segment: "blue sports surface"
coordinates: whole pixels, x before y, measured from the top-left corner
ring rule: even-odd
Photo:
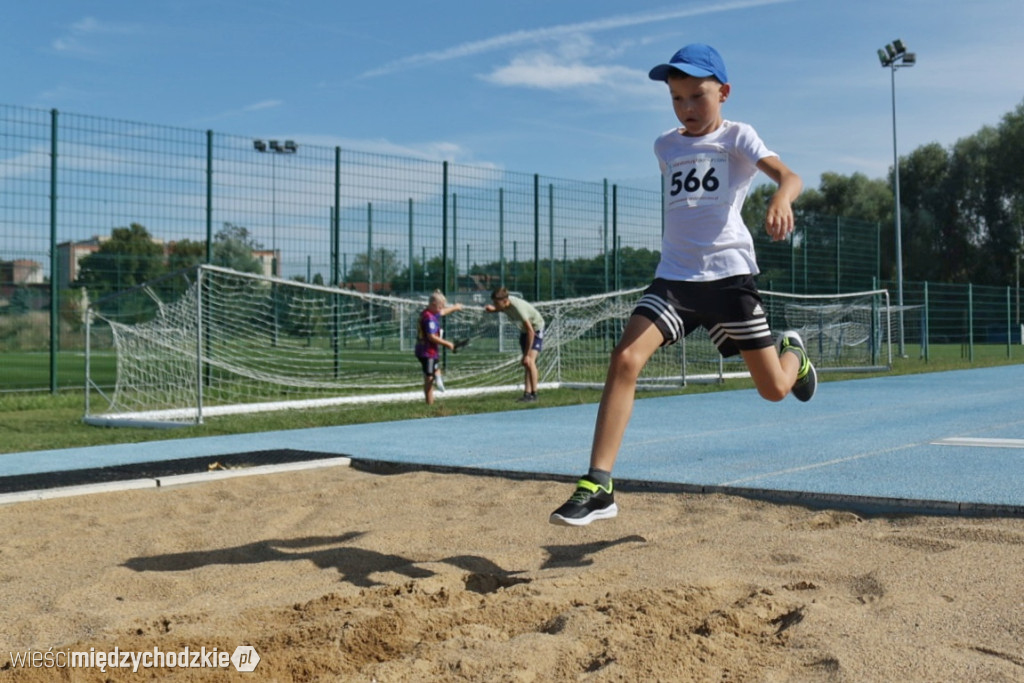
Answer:
[[[1024,364],[1002,367],[820,383],[817,396],[806,405],[790,397],[778,404],[762,400],[753,389],[637,400],[614,473],[617,489],[736,493],[751,497],[823,507],[840,507],[882,512],[1024,516]],[[317,457],[344,455],[365,463],[395,463],[403,466],[572,479],[586,471],[597,405],[543,408],[543,392],[538,408],[497,413],[163,441],[0,455],[0,478],[82,470],[283,449],[307,451]]]

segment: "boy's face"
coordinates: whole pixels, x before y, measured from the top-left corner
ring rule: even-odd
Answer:
[[[704,136],[716,130],[722,124],[721,108],[730,93],[730,84],[722,84],[713,78],[701,78],[681,75],[668,78],[667,82],[676,116],[682,125],[684,134],[690,136]]]
[[[509,299],[506,295],[505,297],[492,297],[492,302],[495,308],[500,311],[506,309],[511,305]]]

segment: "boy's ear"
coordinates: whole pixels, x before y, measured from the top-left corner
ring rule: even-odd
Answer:
[[[728,83],[720,85],[720,102],[725,102],[731,92],[731,85]]]

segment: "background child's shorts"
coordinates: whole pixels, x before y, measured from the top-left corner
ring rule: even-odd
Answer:
[[[531,348],[539,353],[542,349],[543,345],[543,330],[535,330],[534,339],[533,344]],[[520,334],[519,343],[521,350],[524,355],[528,352],[527,346],[528,338],[528,334],[524,332]]]
[[[423,369],[423,374],[426,376],[434,376],[437,368],[439,358],[419,357],[418,358]]]

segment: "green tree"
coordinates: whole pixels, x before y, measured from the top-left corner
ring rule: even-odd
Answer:
[[[168,255],[168,270],[172,272],[201,264],[205,261],[206,249],[205,241],[196,241],[185,239],[171,244]]]
[[[263,269],[259,259],[254,255],[254,251],[262,250],[262,245],[256,241],[247,228],[228,222],[224,222],[222,228],[214,237],[212,252],[212,264],[233,269],[241,272],[256,273],[262,273]]]
[[[263,273],[262,265],[254,252],[262,249],[262,245],[253,239],[247,228],[225,221],[222,228],[214,237],[210,264],[230,268],[242,272]],[[206,258],[206,241],[196,241],[185,239],[173,243],[170,247],[168,255],[168,270],[173,271],[194,266],[204,263]]]
[[[966,275],[966,269],[973,260],[973,249],[958,219],[957,190],[951,174],[951,161],[948,151],[936,142],[918,148],[900,162],[901,176],[901,216],[903,251],[905,277],[911,280],[941,282],[956,281]]]
[[[366,252],[357,254],[350,265],[346,277],[347,282],[372,282],[373,291],[381,290],[383,283],[391,283],[401,271],[401,266],[397,252],[381,247],[372,251],[372,260],[368,260]]]
[[[115,291],[133,287],[155,279],[165,272],[163,247],[154,241],[144,226],[133,222],[129,227],[112,229],[110,238],[102,243],[97,251],[84,257],[80,263],[80,273],[75,285],[87,287],[93,300]]]
[[[976,265],[972,280],[983,284],[1002,285],[1011,283],[1024,236],[1024,184],[1021,180],[1021,165],[1024,161],[1024,102],[1003,117],[999,125],[989,133],[988,129],[980,130],[987,163],[984,169],[985,198],[982,204],[985,226],[981,247],[983,253]]]
[[[26,286],[19,286],[14,291],[10,297],[8,311],[13,314],[23,314],[39,308],[42,300],[42,294]]]
[[[822,175],[819,187],[814,193],[807,193],[798,200],[797,205],[801,212],[853,218],[874,222],[887,222],[892,220],[894,205],[894,193],[884,179],[870,179],[862,173],[855,173],[849,176],[827,172]]]

